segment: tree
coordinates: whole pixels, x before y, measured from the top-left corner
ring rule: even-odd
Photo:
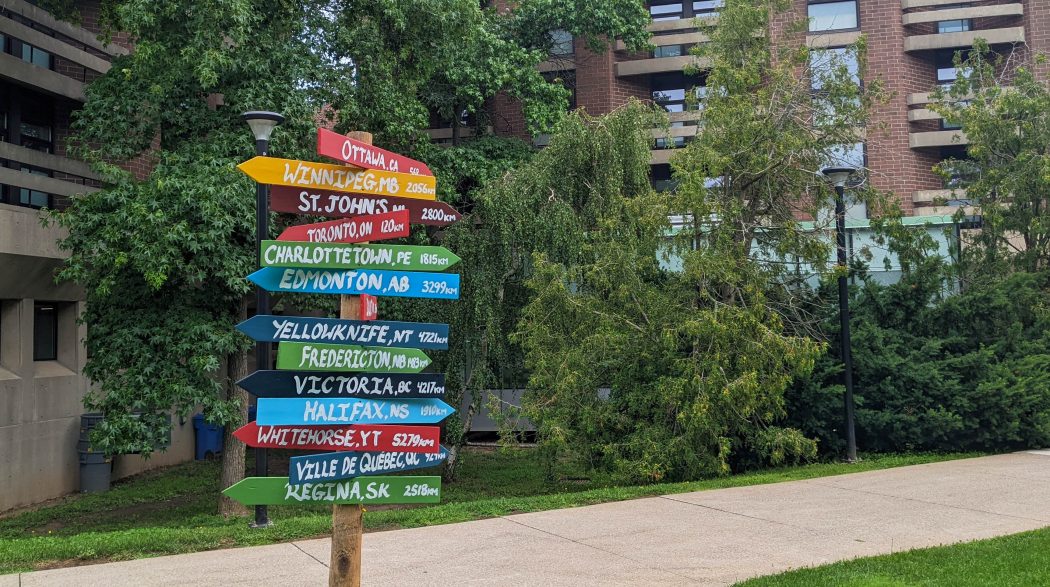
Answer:
[[[938,168],[952,186],[965,191],[965,196],[981,213],[981,230],[969,232],[964,248],[964,263],[972,272],[1041,271],[1050,267],[1050,113],[1050,86],[1034,74],[1035,65],[1046,60],[1042,55],[1026,59],[1015,53],[1004,56],[992,51],[986,42],[979,40],[970,51],[955,54],[955,67],[961,74],[948,90],[938,89],[931,108],[951,123],[960,125],[968,141],[965,158],[947,160]]]
[[[544,443],[583,456],[591,465],[613,470],[633,480],[683,479],[728,472],[732,466],[786,462],[814,456],[817,445],[796,430],[775,425],[784,415],[784,392],[792,380],[811,371],[822,345],[797,333],[820,320],[803,312],[804,278],[826,268],[830,250],[826,233],[806,227],[799,218],[818,217],[828,198],[828,185],[815,173],[854,144],[873,104],[882,99],[880,83],[858,84],[864,69],[863,42],[839,52],[817,52],[790,41],[799,24],[784,23],[790,2],[730,0],[720,12],[718,26],[705,31],[711,39],[695,51],[706,74],[706,91],[700,92],[696,139],[672,159],[678,189],[664,197],[610,183],[586,187],[602,205],[575,229],[583,253],[574,257],[538,256],[529,286],[536,296],[526,308],[519,333],[532,371],[525,412],[538,425]],[[572,168],[537,156],[531,166],[560,166],[560,181],[541,186],[555,203],[576,184],[566,178],[587,174],[588,167]],[[593,161],[614,160],[608,153],[573,144]],[[858,189],[858,197],[876,202],[877,193]]]

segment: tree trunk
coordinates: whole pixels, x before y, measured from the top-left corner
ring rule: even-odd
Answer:
[[[470,402],[466,411],[462,416],[461,434],[457,440],[449,449],[449,453],[445,463],[442,476],[445,481],[450,481],[454,480],[458,472],[459,458],[461,450],[465,444],[471,428],[473,416],[476,411],[476,407],[483,398],[475,397],[472,393]],[[464,380],[463,389],[464,395],[469,391],[473,376],[474,370],[473,367]],[[481,345],[481,356],[483,360],[487,358],[487,335],[483,334]],[[500,301],[502,302],[502,291],[501,287]],[[485,391],[479,389],[479,394]]]
[[[248,394],[235,383],[247,375],[247,351],[241,351],[227,356],[227,369],[225,387],[227,400],[236,400],[239,406],[234,419],[225,426],[222,462],[220,477],[220,489],[225,489],[245,478],[245,462],[246,448],[245,444],[233,436],[233,432],[247,422],[248,408]],[[250,513],[247,507],[223,495],[219,496],[218,513],[226,518],[234,516],[245,516]],[[247,318],[247,300],[241,304],[240,315],[242,320]]]

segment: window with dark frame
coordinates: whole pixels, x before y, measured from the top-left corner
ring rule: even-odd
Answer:
[[[58,321],[57,317],[58,309],[56,303],[44,302],[34,303],[33,340],[33,361],[46,361],[57,360],[58,342]]]
[[[854,30],[859,28],[859,20],[857,0],[810,0],[808,4],[809,32],[820,32],[844,30]]]

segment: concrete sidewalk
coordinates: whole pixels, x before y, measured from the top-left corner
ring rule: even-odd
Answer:
[[[840,560],[1020,532],[1050,525],[1050,451],[1027,452],[768,485],[706,491],[408,530],[369,533],[365,538],[363,581],[369,585],[726,585],[745,578]],[[158,585],[325,585],[330,548],[327,539],[208,552],[4,576],[0,576],[0,587]]]

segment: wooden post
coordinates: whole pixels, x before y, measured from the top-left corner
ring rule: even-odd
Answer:
[[[361,587],[361,572],[363,525],[363,507],[359,505],[338,505],[333,505],[333,518],[329,583],[329,587]],[[345,319],[360,319],[360,295],[341,295],[339,317]],[[345,135],[368,144],[372,144],[372,134],[365,132],[350,132]]]

